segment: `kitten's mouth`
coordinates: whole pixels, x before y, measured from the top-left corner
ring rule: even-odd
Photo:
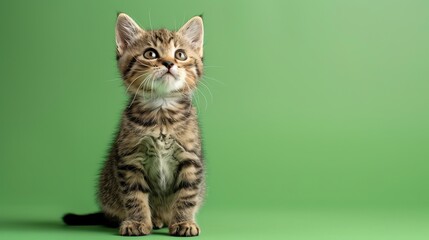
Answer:
[[[168,71],[162,75],[161,78],[167,80],[171,79],[172,77],[175,81],[176,80],[176,76],[172,73]]]
[[[179,74],[173,72],[166,69],[167,70],[161,71],[163,72],[158,72],[158,76],[156,76],[156,81],[154,81],[155,84],[151,86],[151,89],[156,92],[160,94],[169,94],[169,93],[178,89],[181,88],[184,83],[181,79]]]

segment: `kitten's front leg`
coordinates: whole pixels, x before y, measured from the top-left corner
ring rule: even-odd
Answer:
[[[119,231],[122,236],[138,236],[150,234],[152,229],[151,214],[149,203],[149,194],[150,190],[144,175],[143,167],[139,158],[135,156],[130,156],[120,160],[122,160],[117,167],[117,174],[122,195],[122,198],[127,218],[121,223]]]
[[[179,161],[177,179],[174,190],[175,198],[173,209],[173,213],[169,228],[170,235],[179,236],[197,236],[200,232],[200,228],[195,222],[195,215],[199,207],[202,200],[202,194],[204,190],[203,175],[203,167],[201,159],[194,154],[183,152],[176,157]]]

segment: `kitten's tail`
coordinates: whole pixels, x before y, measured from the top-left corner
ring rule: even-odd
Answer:
[[[81,215],[69,213],[64,215],[62,219],[65,224],[73,226],[98,225],[102,225],[110,227],[116,227],[118,226],[118,222],[112,219],[107,217],[104,213],[100,212],[95,212],[97,213],[85,214]]]

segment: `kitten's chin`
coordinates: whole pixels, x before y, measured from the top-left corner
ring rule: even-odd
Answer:
[[[173,93],[182,88],[184,84],[184,80],[178,79],[174,76],[171,74],[166,73],[168,74],[165,74],[160,78],[155,81],[153,87],[152,85],[152,90],[156,95],[163,96],[170,95],[168,94]]]

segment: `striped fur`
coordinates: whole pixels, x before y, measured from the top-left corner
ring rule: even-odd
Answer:
[[[200,133],[195,109],[192,105],[191,97],[203,72],[202,53],[203,30],[201,17],[194,17],[177,32],[162,29],[147,31],[140,28],[131,18],[124,14],[119,14],[116,31],[118,66],[131,100],[122,114],[120,127],[100,176],[98,197],[103,213],[114,219],[120,219],[120,235],[145,235],[150,233],[153,228],[169,227],[170,234],[180,236],[194,236],[199,234],[200,230],[195,221],[195,215],[203,200],[205,185]],[[144,53],[149,49],[153,49],[160,55],[155,59],[146,59]],[[187,59],[183,61],[176,58],[175,53],[179,49],[186,53]],[[173,63],[171,74],[167,73],[166,61]]]

